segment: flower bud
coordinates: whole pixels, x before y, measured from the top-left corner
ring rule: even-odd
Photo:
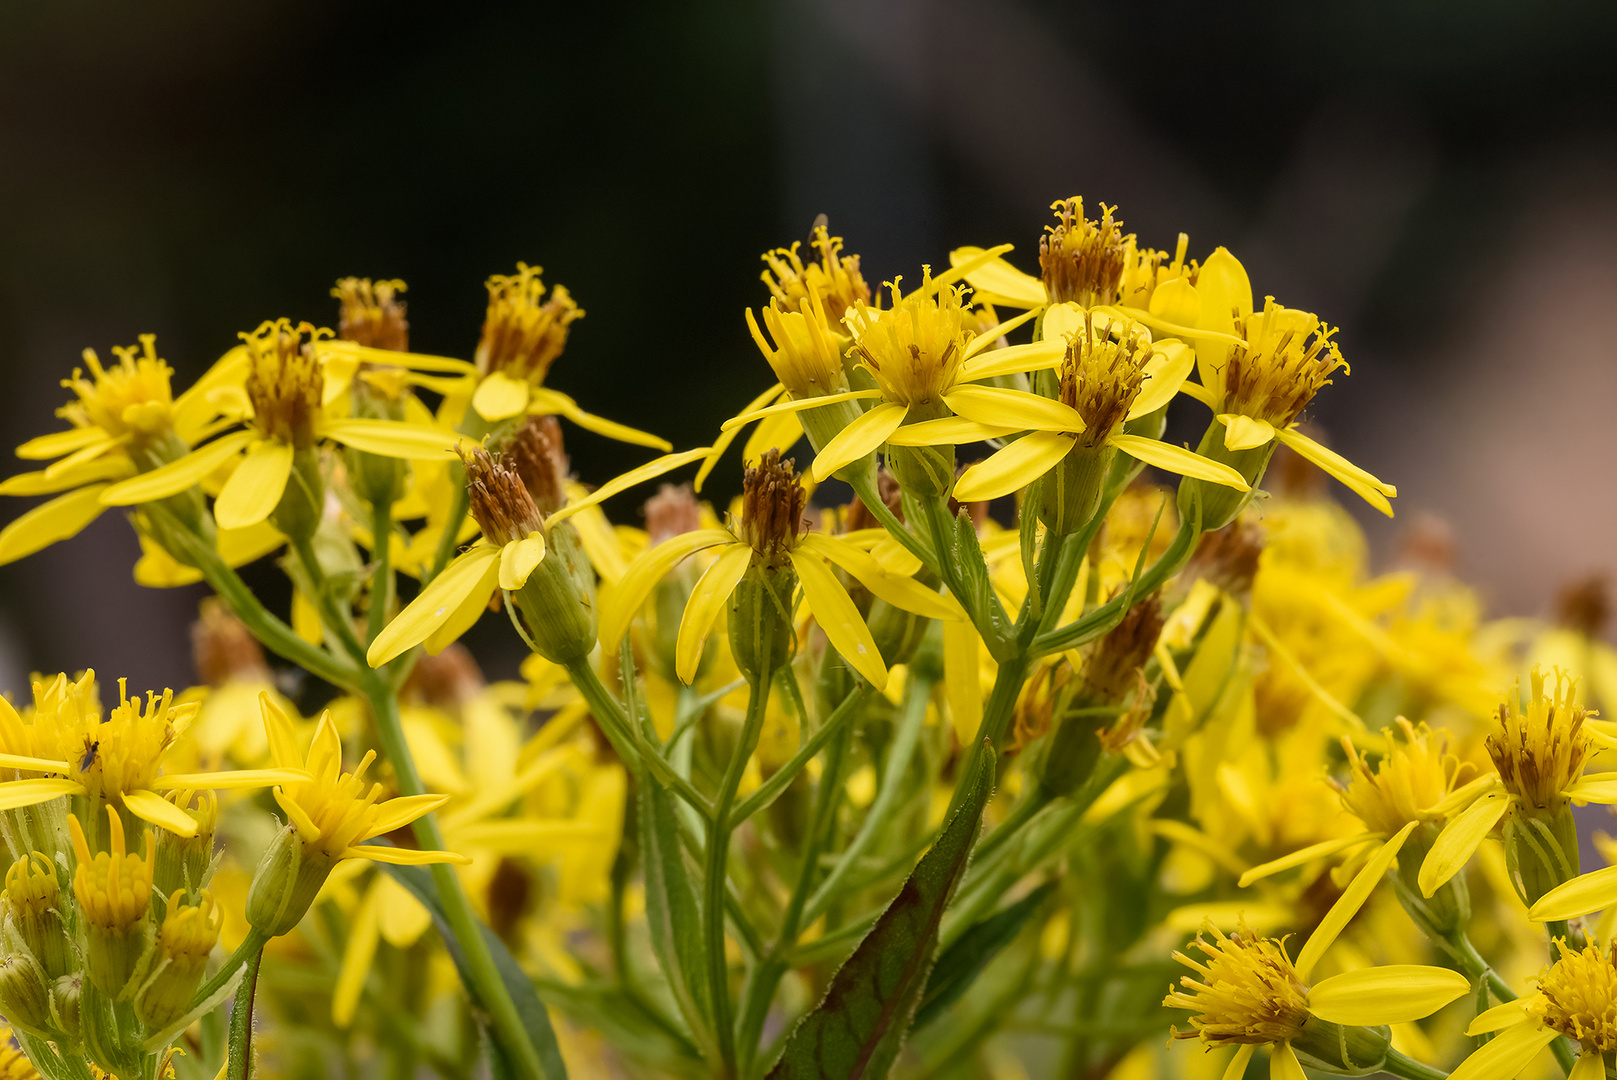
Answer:
[[[565,288],[555,285],[546,301],[541,267],[531,267],[519,262],[516,275],[492,275],[487,282],[489,300],[481,335],[474,358],[480,376],[500,372],[513,379],[539,385],[566,346],[571,323],[584,316]]]
[[[295,929],[309,909],[336,862],[321,852],[316,845],[305,843],[294,825],[289,824],[280,831],[264,853],[256,870],[249,889],[246,914],[251,925],[270,937],[281,936]]]
[[[74,878],[74,889],[86,935],[86,968],[92,985],[115,1000],[122,996],[137,973],[148,943],[152,867],[155,860],[155,839],[147,832],[144,857],[126,853],[124,829],[118,814],[109,806],[110,850],[92,857],[77,817],[69,819],[78,863]]]
[[[160,895],[170,895],[179,890],[187,896],[195,896],[207,882],[213,862],[213,842],[218,813],[217,796],[211,791],[174,791],[166,797],[196,822],[197,830],[193,836],[185,837],[163,829],[158,832],[153,882]]]
[[[0,1011],[12,1025],[39,1036],[49,1037],[51,1033],[51,1020],[48,985],[43,971],[34,958],[24,952],[15,952],[0,959]]]
[[[410,467],[406,461],[395,457],[375,454],[349,447],[343,452],[349,480],[356,495],[372,504],[391,504],[404,496]],[[403,368],[366,366],[359,371],[350,386],[352,416],[363,419],[377,419],[397,422],[405,420]]]
[[[542,515],[550,515],[560,509],[565,502],[570,463],[565,451],[561,426],[555,416],[528,416],[512,433],[501,451],[501,461],[515,470]]]
[[[1338,1075],[1361,1076],[1380,1072],[1390,1047],[1390,1030],[1387,1026],[1367,1027],[1341,1025],[1310,1015],[1302,1026],[1302,1034],[1291,1042],[1292,1047],[1303,1063]]]
[[[177,890],[169,899],[168,912],[158,933],[157,968],[136,1002],[136,1013],[149,1029],[163,1029],[189,1011],[192,997],[204,973],[209,955],[217,942],[222,922],[222,913],[215,905],[211,895],[204,890],[197,905],[182,904],[183,893]]]
[[[729,615],[730,645],[739,669],[750,678],[758,678],[789,663],[795,647],[795,635],[791,617],[791,598],[797,582],[788,555],[803,527],[806,498],[790,459],[781,462],[778,450],[771,449],[744,476],[741,520],[737,535],[753,548],[752,562],[731,596]]]
[[[56,1028],[66,1034],[70,1040],[78,1041],[81,1031],[81,1010],[83,975],[76,972],[58,978],[51,987],[50,1006],[52,1020]]]
[[[315,437],[315,423],[322,407],[324,377],[312,343],[328,331],[318,331],[307,322],[295,326],[287,319],[261,325],[256,332],[242,335],[251,359],[244,389],[253,407],[254,424],[265,437],[293,447],[293,467],[280,501],[269,518],[277,528],[295,540],[306,540],[314,535],[324,511],[324,484]]]
[[[1199,513],[1202,532],[1211,532],[1224,527],[1236,518],[1253,496],[1276,449],[1277,443],[1274,439],[1261,446],[1239,450],[1228,450],[1225,445],[1225,425],[1215,419],[1203,435],[1196,452],[1202,456],[1233,468],[1240,474],[1252,490],[1244,491],[1224,485],[1189,477],[1181,478],[1178,494],[1178,506],[1181,517],[1187,521],[1195,520]]]
[[[1489,735],[1485,744],[1511,801],[1511,811],[1503,826],[1507,864],[1525,902],[1531,905],[1552,889],[1579,875],[1579,849],[1577,831],[1567,793],[1580,779],[1594,743],[1584,723],[1586,712],[1577,700],[1577,682],[1557,670],[1553,692],[1546,693],[1546,678],[1536,666],[1530,674],[1530,700],[1522,708],[1519,690],[1499,709],[1500,730]]]
[[[56,978],[70,971],[72,951],[60,912],[59,889],[55,868],[43,853],[35,852],[16,861],[7,872],[4,896],[5,924],[9,932],[22,942],[28,952],[40,963],[48,977]]]

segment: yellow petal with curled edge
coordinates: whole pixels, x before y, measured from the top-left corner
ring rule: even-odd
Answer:
[[[525,380],[516,379],[497,371],[486,376],[479,384],[472,397],[472,406],[484,420],[494,422],[519,415],[527,409],[530,401],[530,384]]]
[[[345,1029],[351,1023],[370,972],[380,940],[378,910],[380,888],[385,876],[379,874],[372,882],[351,920],[331,998],[331,1021],[336,1028]]]
[[[1509,798],[1501,791],[1480,799],[1448,822],[1432,845],[1418,873],[1417,883],[1424,896],[1429,898],[1463,868],[1482,841],[1492,830],[1509,808]]]
[[[971,385],[958,387],[943,396],[943,403],[957,414],[983,424],[1020,429],[1082,433],[1086,429],[1081,415],[1073,408],[1061,402],[1023,391],[1005,388]]]
[[[154,791],[196,790],[228,790],[262,787],[307,781],[313,778],[308,771],[297,766],[279,768],[190,773],[164,774],[151,782]],[[293,749],[294,761],[297,752]]]
[[[122,797],[123,805],[135,816],[176,835],[187,837],[195,837],[197,830],[196,820],[173,803],[150,790],[137,790],[124,793]]]
[[[42,772],[67,772],[69,767],[66,761],[6,753],[0,753],[0,768]]]
[[[64,795],[84,795],[87,789],[75,781],[59,778],[34,778],[12,781],[0,782],[0,810],[8,810],[40,804]]]
[[[962,747],[974,743],[982,721],[983,705],[980,679],[979,638],[976,628],[968,620],[943,623],[943,650],[945,666],[945,694],[957,740]]]
[[[448,794],[424,794],[424,795],[396,797],[380,804],[377,815],[369,827],[370,834],[360,839],[368,839],[394,831],[441,807],[451,798]]]
[[[1276,437],[1275,429],[1267,421],[1238,414],[1226,414],[1217,414],[1216,419],[1227,426],[1224,439],[1226,449],[1233,451],[1252,449],[1266,445]]]
[[[1546,1047],[1560,1036],[1555,1030],[1530,1022],[1525,1022],[1507,1029],[1476,1050],[1449,1073],[1449,1080],[1512,1080]]]
[[[990,299],[994,302],[1016,307],[1038,307],[1047,303],[1047,295],[1042,280],[1017,269],[1001,257],[994,257],[977,265],[966,274],[966,280],[978,294],[978,299]],[[963,246],[950,252],[951,266],[956,267],[975,262],[985,253],[983,247]]]
[[[1246,1043],[1238,1046],[1222,1075],[1222,1080],[1242,1080],[1256,1048],[1256,1044]]]
[[[1271,1046],[1271,1063],[1270,1074],[1271,1080],[1308,1080],[1288,1040]]]
[[[694,490],[700,493],[707,477],[738,434],[738,428],[727,431],[722,431],[715,441],[694,480]],[[743,413],[753,411],[769,404],[785,392],[784,386],[777,383],[756,397],[743,409]]]
[[[806,605],[834,648],[849,664],[877,690],[883,689],[887,681],[887,669],[868,628],[848,593],[819,557],[801,548],[794,548],[790,553],[791,562],[798,573]]]
[[[115,506],[134,505],[166,498],[189,489],[221,466],[254,439],[254,432],[243,430],[225,435],[166,465],[115,484],[102,494],[104,505]]]
[[[1424,1018],[1469,992],[1472,987],[1467,977],[1455,971],[1431,966],[1394,964],[1349,971],[1326,979],[1314,985],[1308,993],[1308,1012],[1321,1019],[1343,1025],[1370,1026],[1407,1022]]]
[[[1552,889],[1531,906],[1528,917],[1535,922],[1565,920],[1609,907],[1617,902],[1617,866],[1609,866],[1572,879]]]
[[[1599,1051],[1591,1052],[1586,1050],[1581,1052],[1574,1065],[1567,1075],[1567,1080],[1605,1080],[1607,1074],[1605,1066],[1603,1053]]]
[[[784,454],[803,438],[804,432],[799,417],[794,414],[786,414],[766,418],[758,424],[744,446],[742,453],[743,464],[747,467],[753,467],[763,455],[772,449]]]
[[[1238,881],[1238,887],[1246,888],[1253,882],[1375,840],[1383,839],[1383,834],[1368,832],[1345,837],[1340,837],[1320,842],[1298,850],[1280,858],[1253,867],[1243,873]]]
[[[1295,966],[1298,979],[1306,984],[1315,966],[1377,886],[1417,823],[1410,822],[1386,842],[1357,875],[1316,928],[1300,951]]]
[[[1293,428],[1289,428],[1276,433],[1276,437],[1285,445],[1343,483],[1388,517],[1394,516],[1388,499],[1398,496],[1396,487],[1381,481],[1373,475]]]
[[[1238,471],[1230,466],[1195,453],[1185,448],[1157,440],[1120,432],[1113,433],[1107,440],[1109,444],[1139,460],[1164,470],[1245,491],[1250,490],[1250,486]]]
[[[97,518],[105,508],[101,501],[106,485],[90,485],[60,496],[30,510],[0,530],[0,565],[15,561],[60,541],[74,537]]]
[[[868,455],[883,443],[902,424],[909,407],[897,403],[885,402],[875,406],[853,421],[826,444],[817,454],[809,473],[816,482],[823,482],[843,467]]]
[[[376,862],[397,865],[426,865],[444,863],[470,865],[474,860],[469,856],[447,851],[423,850],[383,846],[356,845],[346,848],[342,853],[341,858],[363,858]]]
[[[725,529],[708,529],[677,535],[641,553],[629,566],[619,581],[603,599],[601,616],[600,639],[603,648],[614,649],[624,631],[643,605],[658,581],[684,559],[697,551],[717,546],[737,543],[736,538]]]
[[[106,432],[98,426],[86,426],[48,434],[24,442],[15,451],[16,456],[25,460],[47,460],[63,456],[82,449],[106,437]]]
[[[960,620],[965,618],[965,612],[954,598],[928,588],[909,577],[900,577],[885,572],[873,556],[837,538],[809,532],[798,541],[798,548],[819,555],[850,574],[875,596],[903,610],[930,618],[946,620]]]
[[[703,649],[714,622],[749,567],[753,553],[749,545],[735,544],[725,550],[699,579],[688,600],[680,623],[676,645],[676,670],[680,680],[688,685],[694,682],[700,665]]]
[[[999,427],[981,424],[963,417],[952,416],[901,426],[888,437],[888,446],[931,446],[958,443],[969,443],[999,438],[1021,431],[1016,427]]]
[[[453,561],[403,610],[380,632],[367,651],[367,661],[373,668],[383,664],[425,640],[448,621],[479,588],[497,567],[501,552],[501,548],[485,543],[480,543]]]
[[[552,526],[590,506],[596,505],[613,496],[634,486],[706,457],[711,451],[708,446],[662,456],[616,477],[602,485],[586,497],[574,500],[548,518],[548,524]]]
[[[360,451],[376,455],[402,459],[436,461],[450,456],[458,444],[472,445],[469,440],[450,431],[427,425],[380,419],[347,418],[322,422],[319,430],[322,435]]]
[[[529,412],[536,415],[555,414],[563,416],[587,430],[618,441],[645,446],[665,452],[671,450],[671,444],[665,439],[586,412],[569,396],[547,388],[537,388],[530,393]]]
[[[240,464],[228,479],[215,502],[214,513],[217,524],[223,528],[245,528],[263,521],[273,513],[280,501],[292,472],[294,451],[291,444],[272,439],[258,441],[251,446]]]
[[[1145,380],[1126,417],[1130,420],[1150,414],[1167,405],[1178,394],[1194,365],[1194,352],[1182,342],[1170,340],[1157,344],[1144,367]]]
[[[744,412],[723,422],[720,431],[729,431],[753,421],[780,414],[798,412],[822,406],[848,401],[873,399],[883,396],[879,388],[838,392],[830,394],[796,398]]]
[[[1012,318],[1003,320],[993,326],[986,328],[968,343],[962,354],[962,359],[967,360],[990,348],[1002,337],[1038,317],[1040,313],[1037,309],[1032,309]]]
[[[536,530],[523,540],[510,542],[502,548],[499,572],[500,588],[507,591],[516,591],[522,588],[533,571],[545,559],[546,549],[544,535]]]
[[[1021,489],[1047,472],[1061,461],[1075,444],[1073,438],[1060,432],[1032,432],[1001,449],[985,460],[965,470],[954,490],[954,499],[963,502],[983,501],[999,497]]]
[[[1476,1016],[1464,1033],[1469,1037],[1493,1033],[1529,1019],[1528,1004],[1541,995],[1532,995],[1528,997],[1506,1002],[1488,1009]]]
[[[959,375],[959,382],[971,383],[1000,376],[1055,368],[1061,364],[1066,352],[1066,343],[1061,340],[1044,340],[1042,341],[986,351],[974,356],[962,365]]]
[[[37,471],[18,474],[0,482],[0,495],[27,496],[54,494],[90,483],[121,480],[133,473],[133,466],[127,457],[117,454],[79,463],[55,473]]]

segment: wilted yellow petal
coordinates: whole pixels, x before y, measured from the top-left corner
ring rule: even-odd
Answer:
[[[1310,1013],[1321,1019],[1345,1025],[1368,1026],[1406,1022],[1424,1018],[1470,991],[1472,986],[1466,976],[1448,969],[1421,965],[1385,965],[1346,972],[1319,982],[1310,989],[1308,999]]]
[[[750,565],[753,551],[749,545],[733,544],[710,566],[693,588],[680,623],[676,645],[676,668],[679,678],[688,685],[695,681],[705,643],[715,620]]]
[[[250,448],[241,463],[226,482],[215,503],[214,516],[221,528],[244,528],[266,520],[279,504],[292,472],[294,451],[291,444],[272,439],[258,441]]]
[[[886,687],[887,670],[868,628],[843,586],[817,556],[795,548],[789,554],[803,589],[804,601],[832,645],[852,667],[878,690]]]
[[[1298,978],[1306,983],[1314,967],[1381,881],[1383,876],[1417,823],[1410,822],[1383,845],[1353,880],[1313,932],[1299,953],[1295,966]]]
[[[1461,869],[1509,808],[1509,798],[1501,791],[1477,800],[1463,812],[1448,822],[1431,847],[1419,871],[1417,882],[1424,896],[1429,898]]]

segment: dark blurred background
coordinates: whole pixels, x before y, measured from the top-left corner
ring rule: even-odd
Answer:
[[[1114,203],[1142,243],[1169,248],[1183,229],[1196,256],[1225,243],[1245,261],[1257,290],[1336,322],[1354,374],[1321,394],[1311,414],[1341,451],[1400,487],[1397,522],[1365,519],[1383,560],[1413,519],[1438,514],[1455,527],[1458,573],[1478,583],[1495,613],[1540,614],[1563,579],[1617,565],[1617,362],[1617,96],[1609,74],[1617,11],[1611,4],[1385,2],[1066,5],[1047,0],[973,4],[960,0],[714,0],[640,5],[454,5],[172,0],[163,4],[17,0],[0,9],[0,426],[8,446],[50,430],[81,348],[125,344],[152,330],[181,387],[264,317],[334,321],[331,281],[346,274],[406,279],[415,348],[468,357],[478,335],[486,275],[538,262],[588,310],[551,382],[590,408],[693,447],[769,381],[740,315],[762,298],[759,252],[804,236],[823,211],[875,281],[945,263],[954,245],[1016,242],[1012,260],[1031,267],[1051,200],[1072,194]],[[77,539],[0,570],[0,689],[26,692],[26,672],[92,667],[144,687],[192,682],[187,633],[201,590],[143,591],[129,577],[137,547],[128,524],[109,514]],[[646,455],[569,429],[570,449],[583,480],[600,482]],[[491,666],[503,674],[518,654],[506,627],[484,620]],[[739,485],[728,468],[710,490],[723,500]],[[1205,421],[1185,402],[1184,439]],[[13,499],[0,512],[8,521],[32,502]]]

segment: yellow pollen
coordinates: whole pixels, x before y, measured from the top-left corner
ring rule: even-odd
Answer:
[[[893,307],[882,311],[858,302],[845,320],[854,337],[854,348],[888,400],[907,405],[931,405],[955,387],[963,361],[964,350],[975,335],[975,320],[962,306],[967,289],[952,285],[932,286],[929,267],[923,269],[922,287],[904,296],[897,279],[889,285]]]
[[[858,255],[842,256],[843,239],[829,235],[827,225],[818,222],[814,228],[809,244],[820,259],[805,263],[799,255],[800,242],[765,253],[762,257],[768,268],[760,276],[782,309],[794,311],[802,310],[804,301],[811,299],[838,319],[856,304],[870,302],[871,292],[860,272]]]
[[[1561,958],[1535,978],[1543,998],[1531,1007],[1532,1013],[1542,1024],[1578,1042],[1587,1051],[1605,1054],[1617,1049],[1617,945],[1607,952],[1591,944],[1577,953],[1569,949],[1564,940],[1557,938],[1555,942]]]
[[[69,822],[77,863],[73,884],[75,897],[85,918],[93,927],[120,931],[134,925],[146,914],[150,901],[155,844],[153,835],[148,831],[145,838],[145,857],[127,854],[125,850],[125,834],[119,814],[113,806],[106,807],[110,821],[110,851],[91,856],[83,829],[76,817],[70,817]]]
[[[1051,207],[1058,219],[1058,225],[1049,226],[1040,241],[1041,276],[1051,303],[1074,302],[1085,308],[1117,302],[1126,269],[1138,263],[1133,235],[1125,237],[1121,230],[1121,222],[1114,219],[1116,208],[1101,204],[1102,216],[1098,222],[1084,218],[1083,198],[1056,201]],[[1154,277],[1155,268],[1153,264],[1148,272]]]
[[[250,363],[245,388],[254,410],[254,424],[266,437],[290,444],[297,450],[309,450],[314,444],[314,425],[321,408],[324,383],[322,370],[313,350],[313,342],[332,335],[330,330],[316,328],[306,322],[295,325],[285,318],[262,324],[255,332],[240,334],[249,351]]]
[[[197,711],[197,705],[173,705],[173,690],[165,690],[161,696],[149,691],[144,699],[127,697],[126,680],[120,679],[120,702],[102,722],[95,714],[77,716],[77,723],[58,722],[59,740],[57,755],[69,763],[69,777],[107,798],[150,788],[158,773],[163,753],[173,744],[180,727]]]
[[[1546,678],[1536,666],[1530,673],[1531,698],[1524,712],[1520,704],[1520,686],[1499,709],[1500,730],[1487,736],[1486,747],[1505,786],[1514,799],[1529,806],[1544,809],[1560,806],[1565,800],[1565,791],[1580,779],[1592,748],[1592,739],[1583,722],[1588,713],[1577,703],[1577,681],[1556,670],[1553,697],[1545,694]]]
[[[1404,739],[1399,743],[1392,728],[1382,730],[1389,749],[1372,771],[1368,757],[1346,737],[1341,740],[1350,768],[1350,779],[1345,786],[1337,785],[1345,806],[1372,830],[1392,835],[1410,821],[1427,820],[1431,808],[1469,778],[1475,767],[1448,752],[1447,741],[1423,723],[1417,727],[1401,716],[1395,722]]]
[[[1148,337],[1133,325],[1121,329],[1123,340],[1115,341],[1106,333],[1096,334],[1090,316],[1086,313],[1085,326],[1069,338],[1067,351],[1060,370],[1060,400],[1080,413],[1086,425],[1080,439],[1085,446],[1099,446],[1122,424],[1140,391],[1145,378],[1144,367],[1152,355]]]
[[[1223,371],[1225,411],[1264,420],[1280,429],[1292,423],[1337,369],[1349,370],[1331,336],[1336,332],[1311,313],[1281,307],[1267,296],[1263,312],[1236,318],[1235,331],[1245,342],[1232,346],[1226,357]]]
[[[1242,921],[1236,934],[1229,937],[1207,923],[1202,932],[1212,934],[1211,942],[1199,934],[1192,945],[1207,957],[1205,962],[1178,951],[1173,957],[1201,977],[1182,976],[1179,989],[1171,989],[1163,1002],[1166,1007],[1190,1010],[1192,1031],[1175,1032],[1175,1038],[1201,1038],[1212,1047],[1240,1043],[1260,1044],[1284,1042],[1299,1035],[1308,1016],[1307,988],[1300,982],[1280,940],[1256,938]]]
[[[474,361],[481,376],[499,371],[515,379],[527,381],[536,386],[542,384],[551,366],[564,350],[572,323],[585,315],[563,286],[555,286],[545,300],[545,287],[541,279],[542,268],[519,263],[516,275],[492,275],[487,282],[489,303]]]
[[[797,310],[788,310],[778,298],[762,309],[764,325],[775,344],[772,348],[761,331],[750,308],[746,313],[749,328],[756,343],[780,381],[795,398],[821,396],[846,390],[848,386],[841,360],[842,347],[828,321],[818,293],[811,293],[798,303]]]
[[[60,385],[74,392],[78,400],[58,410],[58,415],[78,426],[97,426],[111,436],[143,441],[163,434],[169,430],[172,422],[171,368],[156,354],[154,334],[139,335],[139,345],[113,348],[120,361],[110,368],[104,368],[94,350],[86,348],[81,355],[90,372],[88,379],[78,368]]]

